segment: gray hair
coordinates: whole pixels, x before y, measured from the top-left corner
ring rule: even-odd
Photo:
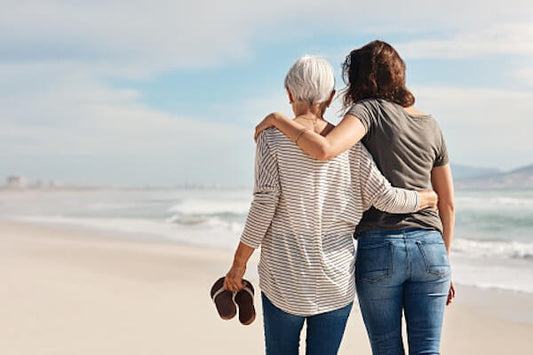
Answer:
[[[290,69],[285,78],[285,87],[289,89],[295,101],[305,101],[311,104],[322,103],[328,100],[335,86],[335,80],[333,70],[329,62],[322,58],[317,56],[303,56],[296,61]]]

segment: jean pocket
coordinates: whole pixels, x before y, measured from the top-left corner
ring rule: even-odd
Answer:
[[[363,245],[358,245],[356,260],[356,279],[363,280],[371,283],[375,283],[390,277],[392,274],[392,266],[393,254],[392,243],[388,242],[382,242],[382,243]]]
[[[426,269],[426,272],[441,277],[443,277],[451,273],[451,269],[447,252],[446,251],[445,244],[442,242],[431,242],[417,241],[416,243],[422,255]]]

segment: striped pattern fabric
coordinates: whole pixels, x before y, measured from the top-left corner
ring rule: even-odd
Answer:
[[[254,248],[262,247],[259,265],[260,288],[274,305],[286,312],[302,316],[309,316],[341,308],[353,301],[355,294],[354,270],[355,250],[352,234],[364,211],[373,206],[390,213],[408,213],[417,210],[420,202],[417,192],[393,188],[377,169],[370,155],[361,144],[357,144],[349,150],[329,161],[323,162],[313,159],[277,130],[272,128],[262,132],[258,139],[256,151],[254,196],[240,241]]]

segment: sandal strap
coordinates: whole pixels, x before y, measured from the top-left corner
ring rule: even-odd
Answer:
[[[244,291],[246,292],[252,296],[253,299],[254,297],[254,293],[251,288],[247,285],[242,289],[238,292],[242,291]],[[226,290],[222,287],[219,289],[213,294],[212,299],[214,302],[216,298],[216,297]],[[234,299],[237,293],[237,292],[232,292],[232,298]],[[228,292],[230,292],[229,290]]]
[[[254,297],[254,293],[249,287],[245,286],[241,291],[245,291],[251,295],[253,299]]]
[[[228,290],[226,290],[222,287],[216,291],[213,295],[212,298],[213,302],[215,301],[216,297],[222,293],[222,292],[226,291]]]

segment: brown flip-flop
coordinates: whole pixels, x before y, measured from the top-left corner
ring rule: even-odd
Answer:
[[[235,301],[239,307],[239,321],[244,325],[249,325],[255,320],[256,314],[254,306],[254,289],[252,285],[249,281],[242,279],[245,286],[243,289],[237,292],[234,298]]]
[[[219,315],[223,319],[228,320],[233,318],[236,314],[236,305],[233,298],[234,297],[233,292],[224,289],[224,283],[225,277],[221,277],[212,286],[210,294],[213,301],[214,302]]]

